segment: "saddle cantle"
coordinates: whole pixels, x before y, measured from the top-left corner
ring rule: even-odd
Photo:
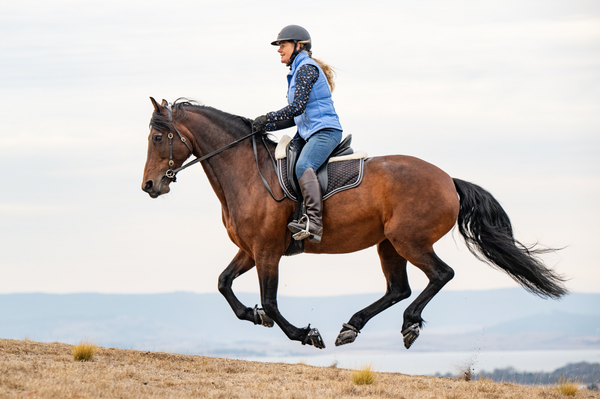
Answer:
[[[362,180],[364,165],[364,160],[368,155],[364,152],[360,151],[355,153],[351,147],[352,135],[348,135],[334,150],[326,162],[316,172],[321,188],[324,201],[339,192],[358,186]],[[284,135],[281,139],[276,149],[275,154],[277,161],[277,172],[280,184],[286,196],[296,202],[302,198],[299,190],[295,173],[295,166],[302,148],[297,148],[292,141],[291,137]]]

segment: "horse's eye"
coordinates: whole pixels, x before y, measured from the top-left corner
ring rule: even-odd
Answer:
[[[155,136],[154,137],[154,141],[157,142],[157,143],[162,141],[162,135],[157,135]]]

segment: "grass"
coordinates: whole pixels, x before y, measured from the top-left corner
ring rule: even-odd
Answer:
[[[92,360],[94,354],[96,350],[96,346],[95,343],[89,340],[81,340],[79,344],[73,346],[71,351],[74,360],[83,362]]]
[[[352,372],[352,381],[357,385],[372,385],[375,381],[375,373],[371,369],[371,363],[359,369]]]
[[[139,398],[282,399],[319,398],[328,399],[381,398],[458,399],[496,399],[509,398],[562,399],[566,397],[553,386],[534,387],[508,383],[498,383],[488,380],[467,382],[462,379],[406,375],[398,373],[371,372],[376,383],[357,385],[353,380],[354,370],[326,367],[317,367],[301,364],[265,363],[239,360],[111,348],[96,347],[92,362],[73,361],[72,346],[66,344],[0,339],[0,398]],[[600,399],[600,392],[582,389],[577,392],[576,399]]]
[[[575,396],[579,388],[579,384],[577,381],[573,381],[563,376],[559,378],[559,382],[556,384],[556,388],[559,393],[566,396]]]

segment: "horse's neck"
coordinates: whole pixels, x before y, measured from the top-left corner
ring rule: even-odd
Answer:
[[[203,167],[211,185],[226,212],[230,204],[248,196],[248,192],[254,191],[252,185],[262,185],[262,181],[258,175],[252,148],[252,139],[248,139],[202,162]],[[204,116],[199,115],[194,125],[189,127],[194,136],[199,153],[195,156],[204,156],[228,145],[240,138],[250,133],[250,130],[240,129],[236,126],[229,129],[238,129],[234,134],[217,125]],[[259,161],[263,173],[270,184],[277,184],[277,178],[272,166],[268,168],[261,156],[265,152],[264,147],[259,149]]]

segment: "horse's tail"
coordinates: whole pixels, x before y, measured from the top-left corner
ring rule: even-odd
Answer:
[[[467,247],[478,259],[492,266],[503,270],[528,291],[541,297],[558,298],[568,292],[564,285],[565,278],[545,266],[535,255],[556,251],[553,249],[528,247],[515,240],[510,219],[499,203],[489,192],[474,184],[458,179],[453,179],[455,186],[460,198],[460,209],[457,222],[460,234],[464,237]]]

